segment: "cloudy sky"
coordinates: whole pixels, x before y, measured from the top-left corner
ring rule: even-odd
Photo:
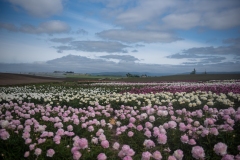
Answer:
[[[172,73],[191,72],[195,67],[198,72],[211,71],[222,71],[227,72],[240,71],[240,0],[234,0],[159,0],[0,0],[0,72],[25,71],[46,71],[71,69],[77,72],[125,71],[129,72],[136,71],[161,72]]]

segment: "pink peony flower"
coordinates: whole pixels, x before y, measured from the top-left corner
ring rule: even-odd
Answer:
[[[121,145],[117,142],[116,141],[113,145],[113,149],[118,150],[120,146]]]
[[[152,156],[155,160],[161,160],[162,158],[162,156],[160,152],[159,151],[155,151]]]
[[[75,160],[79,160],[82,155],[79,151],[74,151],[73,154],[73,159]]]
[[[177,124],[175,121],[169,121],[168,123],[168,127],[171,128],[176,128]]]
[[[155,121],[155,117],[153,116],[149,116],[149,120],[150,122],[154,122]]]
[[[136,119],[133,117],[132,116],[129,120],[130,123],[135,123]]]
[[[138,132],[139,131],[143,130],[143,126],[142,125],[138,125],[137,128]]]
[[[30,144],[32,141],[32,139],[28,138],[25,140],[25,144]]]
[[[152,123],[148,122],[146,122],[145,125],[146,128],[151,129],[153,127]]]
[[[34,154],[38,156],[42,153],[42,150],[40,148],[36,148]]]
[[[104,148],[109,148],[109,142],[107,140],[103,140],[101,143],[101,146]]]
[[[47,155],[45,156],[50,157],[54,157],[52,156],[56,153],[55,152],[53,149],[49,149],[48,151],[47,149]]]
[[[60,144],[61,137],[59,135],[55,135],[53,139],[53,140],[56,144]]]
[[[145,147],[149,149],[150,148],[155,147],[155,143],[151,140],[145,140],[143,144]]]
[[[214,127],[215,128],[210,128],[210,133],[216,136],[219,134],[218,129]]]
[[[159,144],[166,144],[167,140],[167,136],[166,135],[161,133],[161,134],[158,135],[158,139],[157,140]]]
[[[73,131],[73,126],[72,125],[68,125],[67,128],[68,131]]]
[[[99,137],[100,142],[101,141],[106,140],[106,136],[102,133]]]
[[[168,159],[169,160],[178,160],[173,156],[169,156]]]
[[[126,156],[122,159],[125,160],[132,160],[132,157],[130,156]]]
[[[88,142],[86,138],[81,138],[78,140],[78,144],[80,148],[80,149],[84,149],[88,148]]]
[[[150,152],[147,151],[142,153],[142,157],[141,160],[151,160],[149,159],[153,156],[152,155]]]
[[[122,158],[126,156],[134,156],[135,152],[134,153],[133,149],[131,149],[129,145],[123,145],[122,148],[118,154],[119,157]]]
[[[98,160],[106,160],[107,158],[107,157],[104,153],[100,153],[97,157]]]
[[[217,155],[225,156],[223,155],[227,154],[227,145],[221,142],[218,143],[214,145],[214,150]]]
[[[89,132],[93,132],[94,131],[94,127],[93,126],[89,126],[88,129]]]
[[[4,140],[7,140],[10,136],[10,134],[4,129],[0,129],[0,138]]]
[[[131,131],[128,132],[128,137],[131,137],[135,134]]]
[[[30,138],[30,133],[28,132],[24,132],[22,136],[23,140],[24,139]]]
[[[184,155],[182,150],[178,149],[179,150],[175,150],[173,154],[174,157],[178,160],[182,160],[182,159]]]
[[[234,160],[234,156],[232,155],[227,154],[223,156],[221,160]]]
[[[198,146],[195,146],[193,147],[191,152],[193,157],[196,159],[204,159],[205,155],[204,149],[202,147]]]
[[[189,145],[195,145],[196,143],[197,142],[193,139],[190,139],[188,142]]]
[[[181,142],[184,143],[188,143],[189,139],[187,135],[185,133],[182,137],[181,135]]]
[[[151,131],[147,130],[146,130],[144,134],[146,136],[149,138],[151,137]]]
[[[24,157],[26,158],[29,157],[30,153],[31,152],[27,151],[24,153]]]

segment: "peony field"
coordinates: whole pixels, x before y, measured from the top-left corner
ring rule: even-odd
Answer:
[[[29,159],[46,160],[50,159],[63,160],[159,160],[240,160],[240,80],[203,81],[142,83],[107,82],[91,83],[81,83],[70,82],[4,86],[0,87],[0,159],[12,160]]]

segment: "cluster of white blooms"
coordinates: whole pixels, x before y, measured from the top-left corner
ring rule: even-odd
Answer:
[[[60,86],[53,86],[55,87],[41,85],[37,87],[33,85],[34,86],[10,87],[0,87],[0,102],[3,101],[9,102],[14,100],[20,102],[20,101],[31,102],[37,101],[45,104],[56,105],[62,102],[67,102],[65,103],[76,101],[80,105],[94,105],[97,103],[103,105],[116,103],[127,104],[129,103],[137,106],[148,105],[166,105],[170,103],[176,103],[190,107],[202,106],[206,105],[213,106],[215,103],[220,104],[227,106],[234,106],[234,101],[240,101],[240,94],[236,93],[229,92],[228,94],[222,94],[224,93],[217,94],[210,91],[204,91],[178,92],[173,93],[169,92],[148,93],[142,94],[144,93],[131,93],[127,92],[121,93],[117,93],[116,88],[112,87],[95,86],[86,88],[80,86],[76,87],[68,88]],[[237,81],[225,81],[217,82],[213,82],[197,83],[190,82],[162,83],[160,85],[188,85],[193,85],[197,86],[202,85],[206,86],[211,85],[216,85],[216,83],[220,85],[228,85],[233,83],[240,86],[240,83]],[[122,85],[135,85],[140,83],[122,83]],[[116,83],[110,83],[108,84],[104,83],[100,85],[116,85]],[[153,86],[160,83],[152,83]],[[145,84],[149,85],[150,83]]]

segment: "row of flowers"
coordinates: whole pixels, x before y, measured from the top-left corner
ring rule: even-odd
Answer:
[[[210,91],[206,91],[196,88],[198,83],[192,83],[184,86],[192,86],[191,90],[184,92],[177,92],[163,91],[144,93],[139,93],[121,92],[122,90],[141,89],[135,85],[123,86],[122,88],[118,86],[85,86],[33,85],[17,87],[0,87],[0,152],[3,159],[19,159],[19,157],[31,159],[46,159],[50,158],[55,159],[97,159],[101,160],[110,159],[140,159],[144,160],[155,159],[175,159],[179,160],[184,159],[240,159],[240,128],[239,85],[237,81],[223,81],[219,82],[208,82],[208,87],[217,86],[224,88],[229,91],[223,93]],[[173,84],[168,84],[165,89],[174,88]],[[162,85],[150,86],[150,88],[158,88]],[[234,90],[229,90],[230,85]]]
[[[50,86],[44,85],[40,86],[6,87],[0,87],[0,101],[2,103],[11,101],[15,102],[19,102],[23,101],[27,102],[31,102],[39,104],[62,105],[69,105],[74,107],[83,106],[93,105],[96,103],[102,104],[104,105],[111,104],[113,108],[121,105],[121,104],[141,107],[140,106],[144,105],[168,105],[168,103],[174,104],[174,106],[182,108],[182,107],[189,108],[195,107],[202,108],[206,104],[210,106],[216,107],[237,106],[240,102],[240,86],[238,83],[234,84],[227,82],[222,84],[223,84],[219,86],[213,85],[204,85],[199,87],[198,84],[190,85],[190,87],[178,86],[171,85],[166,87],[162,86],[142,87],[138,88],[129,87],[131,88],[129,92],[123,92],[119,93],[119,87],[109,87],[107,86],[83,88],[82,86],[74,87]],[[212,87],[216,90],[220,90],[225,91],[221,93],[219,92],[205,91]]]
[[[4,159],[20,156],[30,159],[48,157],[53,157],[56,159],[105,159],[137,159],[148,160],[152,158],[157,160],[162,159],[207,159],[240,159],[239,148],[240,150],[240,107],[236,110],[231,108],[220,110],[216,108],[210,108],[206,104],[202,110],[189,111],[184,108],[180,110],[175,110],[171,103],[167,106],[148,106],[137,108],[122,105],[119,110],[114,110],[110,105],[104,106],[97,104],[93,107],[89,106],[86,108],[75,108],[64,106],[58,106],[54,107],[49,105],[45,106],[28,103],[19,104],[10,102],[1,105],[0,136],[1,148],[1,152]],[[12,151],[18,150],[18,153],[9,151],[9,147],[21,147]],[[15,145],[17,139],[20,144]]]

